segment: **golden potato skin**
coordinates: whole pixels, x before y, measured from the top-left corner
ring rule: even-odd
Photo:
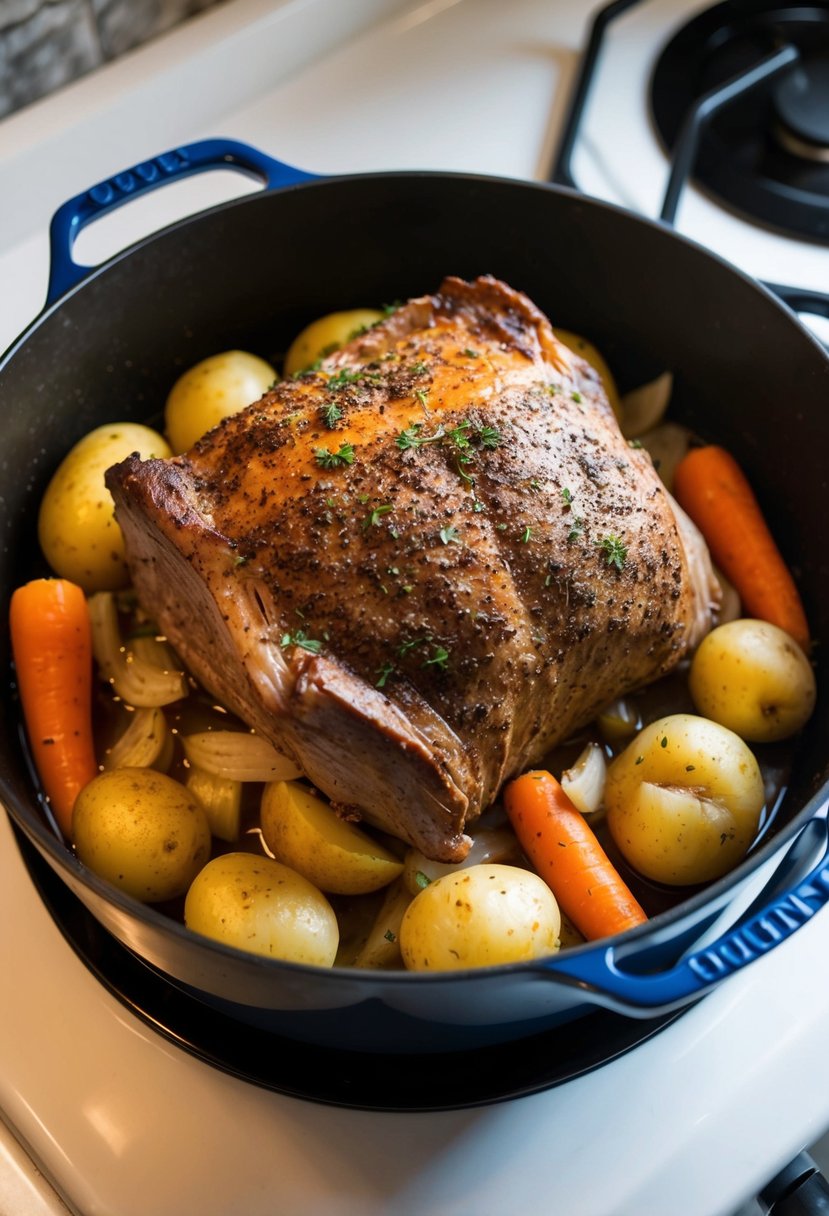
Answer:
[[[458,869],[457,873],[438,878],[419,893],[406,910],[400,928],[400,949],[406,969],[422,971],[441,971],[482,967],[532,960],[555,953],[559,947],[561,917],[555,897],[545,883],[534,873],[517,867],[497,864],[482,864]]]
[[[155,770],[142,768],[120,768],[101,773],[82,790],[76,802],[73,815],[73,838],[78,857],[91,870],[134,898],[147,903],[161,902],[184,894],[210,856],[211,838],[205,811],[181,784]]]
[[[770,622],[745,618],[731,621],[714,629],[703,639],[692,660],[689,676],[689,687],[695,706],[701,714],[729,728],[746,740],[754,742],[773,742],[789,738],[803,727],[813,712],[816,699],[816,684],[813,670],[801,648],[785,631]]]
[[[152,457],[166,458],[172,454],[165,440],[151,428],[131,423],[112,423],[97,428],[82,438],[68,453],[52,477],[41,503],[38,522],[39,543],[47,561],[55,573],[76,583],[87,593],[124,588],[129,583],[122,532],[114,517],[114,504],[104,481],[105,470],[136,451],[143,460]]]
[[[371,309],[355,309],[328,314],[317,319],[302,330],[292,343],[286,355],[283,370],[286,377],[293,376],[311,366],[319,358],[340,347],[362,330],[371,326],[383,319],[384,313]]]
[[[648,725],[610,765],[605,790],[608,826],[614,841],[630,865],[646,877],[670,885],[691,885],[715,880],[736,866],[742,859],[756,836],[765,799],[764,782],[754,755],[738,735],[718,724],[692,714],[675,714]]]
[[[165,430],[174,453],[179,454],[188,450],[205,434],[227,417],[240,411],[260,398],[277,379],[275,369],[264,360],[248,352],[232,350],[211,356],[190,368],[178,379],[169,393],[165,407]]]
[[[339,941],[339,930],[334,912],[321,892],[300,875],[271,858],[237,851],[216,857],[201,870],[188,891],[185,903],[185,925],[193,931],[244,951],[286,961],[324,967],[333,966]]]
[[[300,873],[322,891],[347,895],[367,894],[387,885],[401,874],[404,864],[356,826],[339,818],[326,801],[315,796],[297,782],[271,782],[264,789],[261,806],[261,826],[264,840],[276,859]]]

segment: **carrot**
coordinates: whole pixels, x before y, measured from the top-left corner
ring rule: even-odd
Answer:
[[[798,590],[768,528],[757,500],[744,474],[732,456],[721,447],[710,445],[691,450],[678,464],[674,478],[674,492],[678,502],[700,529],[709,547],[714,561],[738,591],[747,615],[768,621],[783,629],[808,653],[810,646],[809,627]]]
[[[10,608],[11,641],[24,717],[34,762],[58,824],[65,836],[71,838],[72,814],[77,794],[98,772],[93,746],[91,704],[92,666],[91,631],[86,597],[77,585],[62,579],[37,579],[17,589],[12,596]]]
[[[562,910],[587,940],[594,940],[624,931],[646,921],[646,915],[608,858],[594,833],[552,774],[542,770],[529,772],[507,785],[504,796],[507,813],[522,847],[539,874],[552,890]]]

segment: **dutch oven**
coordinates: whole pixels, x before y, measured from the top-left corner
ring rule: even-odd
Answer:
[[[735,452],[755,488],[803,594],[819,657],[829,649],[829,558],[818,534],[827,493],[829,354],[773,292],[666,227],[560,187],[465,174],[410,172],[315,178],[235,141],[210,140],[177,149],[120,174],[66,203],[52,221],[50,282],[46,307],[0,362],[2,461],[0,468],[0,585],[5,619],[11,591],[35,573],[37,505],[50,476],[73,442],[104,421],[150,419],[183,369],[220,350],[242,348],[273,358],[309,320],[332,311],[432,292],[448,273],[471,279],[486,272],[525,292],[558,325],[587,335],[606,356],[624,390],[668,368],[674,375],[673,417]],[[818,708],[796,745],[788,785],[765,834],[735,871],[626,934],[531,963],[440,975],[316,969],[255,957],[197,936],[155,909],[121,895],[83,867],[49,827],[28,765],[11,674],[3,697],[0,794],[16,826],[99,924],[165,981],[243,1025],[329,1046],[398,1051],[452,1049],[519,1038],[601,1008],[628,1017],[654,1019],[694,1001],[788,937],[829,901],[829,862],[826,858],[829,714],[826,665],[818,662]],[[197,171],[230,167],[261,179],[266,189],[175,224],[93,269],[74,262],[73,243],[81,227],[144,192]],[[0,629],[0,663],[11,672],[7,632]]]

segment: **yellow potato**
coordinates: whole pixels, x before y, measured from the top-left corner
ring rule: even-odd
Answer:
[[[169,394],[165,407],[165,430],[174,452],[178,454],[188,450],[205,434],[227,417],[237,413],[260,398],[278,378],[274,368],[263,359],[244,351],[230,350],[210,357],[193,366],[178,379]]]
[[[598,349],[585,338],[578,334],[556,327],[554,331],[556,338],[570,350],[579,355],[598,372],[606,394],[615,414],[617,420],[621,420],[623,414],[620,396],[612,373],[606,361]]]
[[[769,742],[789,738],[802,728],[811,716],[816,701],[816,683],[812,667],[802,650],[784,630],[766,621],[750,619],[737,619],[717,627],[706,636],[694,655],[689,674],[689,687],[695,705],[701,714],[727,727],[750,742]]]
[[[261,827],[265,842],[278,860],[291,867],[323,891],[340,894],[365,894],[379,889],[399,876],[403,868],[402,862],[357,827],[339,818],[327,803],[313,795],[302,785],[292,782],[271,782],[264,789],[261,808]]]
[[[332,966],[337,952],[339,933],[336,917],[329,903],[313,885],[291,869],[267,857],[246,853],[230,853],[215,858],[201,870],[188,891],[185,902],[185,924],[193,931],[244,951],[286,961],[324,967]]]
[[[41,503],[38,524],[39,541],[46,560],[55,573],[78,584],[88,593],[105,590],[117,590],[127,585],[128,578],[122,533],[114,518],[114,504],[104,481],[105,470],[136,451],[144,459],[151,457],[169,457],[172,453],[163,438],[151,428],[131,423],[114,423],[99,427],[85,436],[71,449],[54,474]]]
[[[383,319],[384,313],[371,309],[355,309],[326,315],[309,324],[295,339],[287,352],[284,365],[284,376],[293,376],[311,366],[320,358],[339,348],[359,332]]]
[[[210,856],[211,838],[205,811],[182,785],[161,773],[145,768],[121,768],[101,773],[82,790],[76,802],[73,815],[73,836],[78,857],[91,870],[142,902],[160,902],[183,894]]]
[[[742,860],[757,832],[765,797],[763,782],[757,761],[741,738],[721,725],[691,714],[676,714],[661,719],[644,728],[610,766],[605,789],[608,827],[620,851],[634,868],[646,877],[671,885],[687,885],[711,881],[728,872]]]
[[[559,908],[551,891],[538,876],[524,869],[497,864],[484,864],[461,869],[456,873],[438,878],[419,893],[406,910],[400,928],[400,948],[406,968],[410,970],[437,971],[472,968],[525,961],[550,955],[558,950],[561,925]]]

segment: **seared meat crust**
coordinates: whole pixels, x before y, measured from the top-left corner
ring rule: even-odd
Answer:
[[[437,294],[410,302],[300,378],[284,382],[173,461],[127,459],[108,474],[137,592],[199,680],[240,717],[295,758],[311,781],[333,800],[359,807],[365,818],[442,860],[460,860],[469,846],[463,828],[492,800],[505,780],[535,762],[612,699],[669,671],[710,623],[711,578],[704,547],[688,521],[681,522],[645,451],[632,449],[622,438],[596,372],[557,341],[547,320],[523,295],[487,276],[470,283],[449,277]]]

